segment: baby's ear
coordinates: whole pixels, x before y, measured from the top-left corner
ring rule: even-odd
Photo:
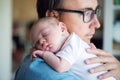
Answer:
[[[59,27],[61,28],[62,32],[67,31],[66,25],[62,22],[59,22]]]

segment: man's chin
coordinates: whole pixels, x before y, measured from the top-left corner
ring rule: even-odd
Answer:
[[[86,43],[89,44],[92,42],[89,40],[85,40]]]

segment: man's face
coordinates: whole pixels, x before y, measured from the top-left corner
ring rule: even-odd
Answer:
[[[69,32],[74,32],[82,39],[89,44],[91,39],[95,33],[95,29],[100,27],[99,21],[98,20],[96,14],[95,14],[93,18],[90,22],[86,23],[83,22],[83,15],[79,13],[67,12],[62,12],[59,18],[60,20],[61,21],[65,23]],[[64,0],[64,6],[61,8],[65,9],[72,10],[87,11],[85,10],[90,9],[95,10],[98,5],[97,0]]]

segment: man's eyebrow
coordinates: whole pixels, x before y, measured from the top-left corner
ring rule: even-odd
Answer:
[[[91,7],[87,7],[80,10],[86,11],[84,10],[95,10]],[[96,8],[99,6],[101,5],[97,5]]]
[[[83,8],[78,10],[84,11],[89,10],[93,10],[93,8],[88,8],[90,7],[87,8]]]
[[[93,8],[84,8],[84,10],[93,10]]]

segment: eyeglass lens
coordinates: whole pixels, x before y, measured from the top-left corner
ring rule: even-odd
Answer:
[[[95,14],[96,14],[98,18],[99,18],[99,17],[101,13],[101,8],[100,10],[99,6],[95,9],[97,10],[88,10],[84,12],[83,16],[83,20],[85,23],[89,22],[93,19],[94,15]]]

